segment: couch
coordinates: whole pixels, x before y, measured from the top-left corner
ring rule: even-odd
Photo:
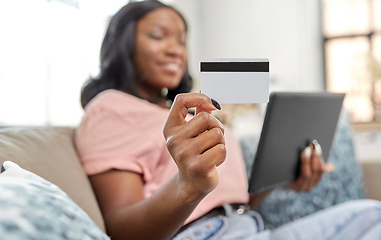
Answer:
[[[8,160],[12,161],[17,164],[22,168],[27,170],[58,186],[87,214],[100,230],[105,231],[105,227],[101,212],[90,184],[89,180],[81,166],[73,141],[74,137],[75,129],[64,127],[47,127],[19,128],[14,127],[0,129],[0,164]],[[378,184],[381,179],[381,162],[362,162],[361,166],[364,175],[366,195],[372,198],[381,200],[381,186]],[[279,197],[281,193],[276,193],[273,197]],[[0,189],[0,202],[2,193]]]
[[[16,202],[15,204],[20,204],[23,212],[29,212],[27,216],[23,216],[23,219],[12,219],[12,216],[8,216],[14,223],[12,227],[4,226],[4,222],[7,224],[10,222],[4,214],[4,210],[1,205],[7,204],[7,201],[3,202],[5,193],[7,193],[2,175],[0,173],[0,191],[0,239],[96,239],[106,239],[102,236],[98,237],[100,233],[94,234],[89,229],[97,227],[104,232],[105,228],[104,222],[95,196],[88,178],[83,170],[74,145],[74,137],[75,129],[71,128],[61,127],[17,128],[8,128],[0,129],[0,164],[6,161],[11,161],[17,164],[22,168],[28,170],[59,187],[61,189],[56,189],[51,187],[48,189],[41,189],[41,187],[27,191],[36,198],[44,193],[51,200],[39,200],[45,202],[41,204],[35,203],[31,201],[23,205]],[[46,206],[47,202],[52,203],[58,202],[54,208],[60,208],[60,200],[70,201],[70,197],[75,203],[67,203],[72,207],[67,211],[58,213],[64,216],[57,217],[56,215],[41,218],[33,211],[39,211],[46,215],[57,209],[52,209],[48,212],[41,211],[41,206]],[[26,236],[14,233],[16,228],[28,229],[33,227],[25,227],[25,217],[30,218],[31,213],[35,215],[31,221],[35,224],[34,231]],[[58,226],[62,226],[62,222],[68,222],[64,224],[67,230],[57,232],[57,229],[46,229],[51,227],[46,224],[40,225],[42,221],[53,223]],[[19,182],[24,179],[19,177],[17,179],[13,178],[9,178],[5,184],[11,184],[14,182]],[[19,193],[15,191],[7,194],[15,195],[15,201],[20,199]],[[89,220],[85,216],[81,215],[81,208],[89,216]],[[26,187],[34,186],[40,183],[34,181]],[[78,236],[81,231],[86,231],[83,238]],[[23,191],[25,186],[15,186]],[[3,231],[7,232],[11,236],[5,237]],[[34,204],[33,210],[30,210],[30,204]],[[64,196],[60,190],[61,190],[69,196]],[[49,194],[54,191],[54,196]],[[77,236],[72,238],[70,234]],[[83,229],[73,229],[78,227]],[[5,217],[6,221],[2,221]],[[36,224],[33,222],[41,222]]]

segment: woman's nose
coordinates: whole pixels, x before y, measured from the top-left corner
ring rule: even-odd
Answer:
[[[181,56],[184,52],[185,51],[185,47],[178,42],[172,41],[170,41],[167,45],[166,49],[166,53],[169,55],[177,56]]]

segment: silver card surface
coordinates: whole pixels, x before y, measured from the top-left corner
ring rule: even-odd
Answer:
[[[201,92],[223,104],[252,103],[265,103],[269,101],[269,59],[203,59],[200,63]]]

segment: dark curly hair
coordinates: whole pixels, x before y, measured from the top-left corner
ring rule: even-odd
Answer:
[[[135,44],[135,31],[138,20],[148,13],[158,8],[165,7],[173,8],[162,3],[156,0],[149,0],[140,2],[132,2],[123,7],[111,20],[102,44],[100,58],[101,67],[99,75],[95,78],[91,78],[87,81],[82,89],[81,96],[81,103],[84,108],[90,100],[94,98],[99,93],[105,90],[110,89],[121,90],[140,98],[136,90],[136,81],[135,66],[132,57]],[[193,83],[187,69],[178,87],[168,91],[167,100],[174,100],[176,94],[190,92]],[[185,20],[181,14],[174,9],[180,16],[183,20],[187,32],[187,25]]]

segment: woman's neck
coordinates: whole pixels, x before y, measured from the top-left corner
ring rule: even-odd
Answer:
[[[158,106],[166,109],[170,109],[170,106],[168,106],[167,101],[162,101],[162,102],[155,104]]]
[[[138,86],[137,88],[137,92],[141,98],[148,100],[148,101],[161,107],[169,109],[170,108],[167,103],[167,99],[166,96],[162,95],[162,91],[157,89],[151,88],[146,88],[148,87],[143,88]]]

